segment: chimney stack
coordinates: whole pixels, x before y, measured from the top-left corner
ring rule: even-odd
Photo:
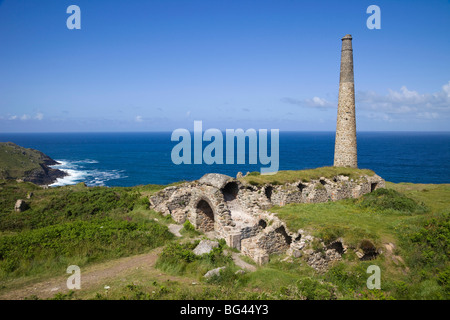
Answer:
[[[353,62],[352,36],[348,34],[342,38],[339,93],[335,145],[334,162],[334,166],[339,167],[348,167],[357,168],[357,152],[356,129],[355,106],[354,81]]]

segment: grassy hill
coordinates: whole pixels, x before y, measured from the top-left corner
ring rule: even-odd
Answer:
[[[60,170],[47,167],[58,163],[40,151],[19,146],[11,142],[0,142],[0,179],[19,179],[43,185],[53,183],[56,179],[56,178],[65,176],[64,172]]]
[[[307,265],[303,257],[285,260],[286,255],[272,255],[268,264],[256,267],[256,271],[243,274],[234,273],[239,269],[231,258],[234,249],[227,248],[223,243],[210,254],[198,258],[191,252],[202,235],[191,230],[188,224],[182,229],[183,238],[176,238],[167,229],[172,220],[148,208],[148,196],[165,187],[155,185],[139,186],[128,188],[87,187],[82,184],[71,186],[43,189],[31,183],[0,179],[0,296],[7,297],[8,293],[28,285],[45,282],[56,275],[67,277],[65,271],[68,265],[76,264],[88,273],[91,269],[97,272],[127,257],[150,253],[159,246],[158,258],[154,266],[144,269],[139,265],[111,276],[107,283],[85,284],[82,290],[59,293],[53,297],[59,299],[450,299],[450,185],[387,183],[386,189],[380,189],[361,198],[314,204],[293,204],[271,209],[293,229],[302,228],[328,242],[340,237],[347,245],[356,245],[366,238],[385,251],[373,260],[362,261],[350,250],[325,273],[319,273]],[[381,270],[381,290],[366,288],[367,271],[369,265],[378,265]],[[22,213],[13,212],[14,202],[30,192],[34,194],[28,201],[30,208]],[[226,272],[209,280],[202,278],[206,270],[227,265]],[[39,298],[35,295],[22,297]],[[105,291],[106,284],[112,288]]]

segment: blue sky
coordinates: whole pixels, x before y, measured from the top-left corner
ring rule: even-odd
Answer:
[[[42,0],[38,1],[0,0],[0,132],[127,131],[171,131],[177,128],[193,129],[193,120],[203,120],[203,128],[256,128],[307,131],[334,131],[337,109],[341,37],[349,33],[353,36],[357,118],[357,128],[361,131],[411,130],[428,131],[449,131],[450,118],[450,1],[377,1],[219,0],[175,0],[126,1]],[[381,8],[381,30],[370,30],[366,27],[367,7],[373,3]],[[73,3],[81,8],[81,30],[68,30],[66,8]]]

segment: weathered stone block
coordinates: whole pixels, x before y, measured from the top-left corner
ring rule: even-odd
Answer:
[[[220,244],[216,241],[208,240],[201,240],[200,242],[193,251],[195,255],[200,255],[211,252],[213,248],[217,248],[219,245]]]

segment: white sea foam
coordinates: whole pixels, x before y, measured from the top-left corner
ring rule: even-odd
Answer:
[[[91,164],[95,164],[99,163],[99,161],[90,159],[84,159],[86,160],[81,160],[73,161],[71,162],[76,164],[80,163]]]
[[[59,170],[64,171],[68,175],[62,178],[57,178],[56,182],[55,182],[49,186],[59,186],[75,184],[81,182],[82,182],[87,175],[87,171],[76,170],[70,169],[64,169],[60,168]]]
[[[88,159],[84,160],[55,160],[60,163],[51,167],[58,169],[67,173],[67,176],[61,178],[57,178],[56,182],[50,185],[54,187],[59,186],[76,184],[80,182],[85,182],[89,186],[104,186],[106,182],[110,180],[117,179],[126,178],[123,170],[111,170],[103,171],[96,169],[89,169],[85,168],[82,164],[95,164],[99,163],[97,160]]]

